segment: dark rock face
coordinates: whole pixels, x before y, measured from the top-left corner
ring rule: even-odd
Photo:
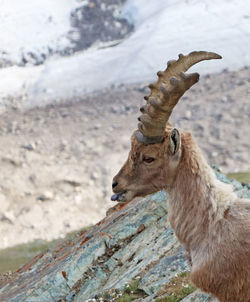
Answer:
[[[31,261],[14,273],[2,275],[0,279],[0,301],[18,302],[22,301],[33,302],[67,301],[82,302],[99,295],[110,289],[122,289],[126,283],[133,279],[139,279],[138,288],[144,292],[144,298],[137,301],[153,301],[159,291],[178,275],[189,271],[189,267],[185,257],[185,252],[178,242],[168,222],[167,197],[165,192],[161,191],[142,199],[138,198],[126,205],[118,205],[113,209],[112,213],[88,231],[80,233],[75,239],[57,247],[57,249],[37,256]],[[199,292],[195,292],[186,297],[181,301],[211,301],[211,297]],[[238,195],[250,198],[250,193],[247,187],[233,180],[234,188]],[[221,174],[216,172],[218,178],[225,182],[230,182]]]
[[[89,48],[92,45],[97,42],[110,42],[116,40],[120,40],[127,36],[133,29],[133,25],[131,24],[125,19],[119,16],[119,11],[124,3],[127,1],[123,0],[110,0],[106,1],[96,0],[91,0],[88,4],[83,6],[79,8],[71,14],[71,21],[73,28],[75,28],[78,33],[76,39],[73,39],[73,35],[69,34],[72,36],[72,40],[75,45],[73,49],[75,51],[77,51]]]

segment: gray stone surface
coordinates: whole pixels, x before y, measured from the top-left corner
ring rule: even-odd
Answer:
[[[197,291],[188,296],[181,301],[186,302],[218,302],[218,300],[211,298],[212,297],[208,295],[200,292],[200,291],[197,290]]]
[[[14,273],[0,276],[0,301],[17,302],[25,301],[30,302],[72,301],[83,302],[110,289],[123,289],[125,284],[135,278],[140,278],[139,289],[143,290],[148,297],[143,301],[154,301],[158,290],[181,272],[189,272],[189,267],[184,255],[184,251],[178,242],[168,222],[167,205],[167,196],[165,192],[161,191],[142,199],[138,198],[126,205],[118,205],[114,208],[112,213],[89,230],[81,233],[71,241],[65,242],[54,250],[38,256]],[[210,297],[199,292],[195,292],[187,297],[183,301],[204,302],[212,301]],[[234,188],[238,195],[250,198],[249,190],[238,182],[233,181]],[[229,182],[222,174],[216,172],[218,178],[225,182]]]

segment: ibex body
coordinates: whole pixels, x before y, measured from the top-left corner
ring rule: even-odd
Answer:
[[[178,61],[169,61],[167,70],[158,73],[159,81],[150,85],[151,93],[149,97],[145,97],[147,104],[141,108],[142,114],[138,128],[133,134],[131,140],[131,149],[127,160],[113,181],[113,199],[122,202],[127,202],[138,196],[143,196],[163,189],[167,191],[169,196],[168,212],[170,222],[178,238],[187,250],[192,265],[191,276],[193,283],[204,291],[211,293],[222,302],[250,302],[250,201],[238,198],[233,192],[231,186],[224,184],[217,180],[212,170],[205,160],[189,132],[180,132],[171,126],[168,120],[173,109],[184,92],[200,79],[198,74],[183,74],[186,70],[194,64],[202,60],[221,58],[214,53],[200,52],[195,52],[186,56],[180,55]]]

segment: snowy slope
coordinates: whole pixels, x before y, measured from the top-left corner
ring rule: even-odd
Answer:
[[[40,1],[28,0],[0,0],[0,18],[1,22],[0,39],[1,43],[0,52],[0,57],[20,65],[22,59],[28,52],[37,57],[42,55],[47,56],[49,51],[54,53],[62,51],[66,48],[71,46],[71,42],[67,34],[71,28],[70,19],[69,17],[72,10],[79,6],[79,2],[75,0],[44,0]]]
[[[176,58],[179,52],[186,54],[194,50],[205,50],[217,52],[223,56],[223,60],[200,63],[195,69],[203,74],[205,73],[219,71],[225,68],[236,69],[250,64],[250,58],[249,54],[250,44],[250,0],[217,0],[213,1],[207,0],[169,0],[165,1],[159,0],[129,0],[124,8],[123,14],[136,25],[135,32],[127,39],[120,44],[114,47],[99,49],[93,49],[64,58],[51,59],[41,66],[25,68],[19,67],[13,67],[0,70],[0,96],[28,93],[27,104],[32,105],[43,104],[58,99],[71,97],[103,88],[112,84],[138,82],[152,80],[156,71],[165,68],[167,60]]]

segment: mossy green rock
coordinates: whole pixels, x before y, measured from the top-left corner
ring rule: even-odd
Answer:
[[[165,192],[161,191],[142,199],[136,199],[124,206],[118,205],[111,214],[90,229],[79,234],[72,240],[64,242],[53,250],[40,254],[17,271],[0,276],[0,301],[17,302],[49,302],[53,301],[82,302],[101,295],[111,289],[118,289],[122,292],[126,283],[139,277],[138,289],[142,292],[144,297],[136,301],[154,301],[157,293],[163,286],[167,284],[180,273],[189,271],[189,267],[184,256],[184,251],[178,242],[168,222],[167,197]],[[199,292],[195,292],[181,300],[186,302],[191,301],[199,302],[212,301],[209,296]],[[234,189],[239,196],[250,197],[248,188],[233,180]],[[218,178],[225,182],[231,182],[223,175],[217,172]]]

